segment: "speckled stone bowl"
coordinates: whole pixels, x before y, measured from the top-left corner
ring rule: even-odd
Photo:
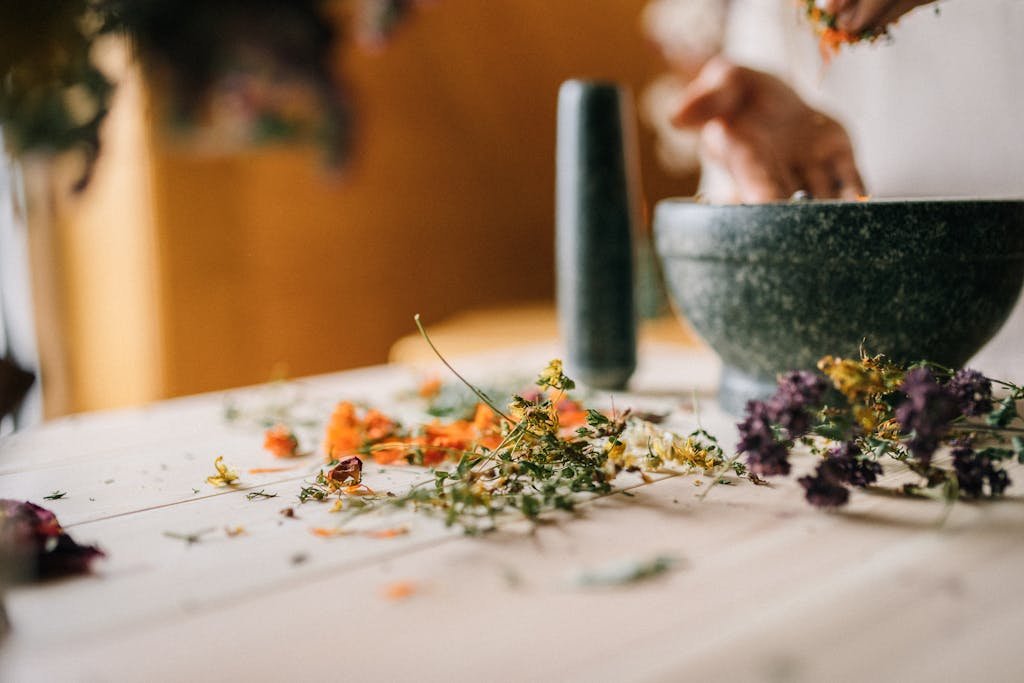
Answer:
[[[671,198],[658,203],[655,213],[656,244],[671,295],[681,312],[724,362],[719,398],[724,409],[739,414],[748,399],[770,396],[778,373],[793,369],[811,369],[822,355],[857,355],[862,342],[871,353],[880,352],[902,361],[927,359],[951,366],[961,366],[995,334],[1011,312],[1024,282],[1024,200],[806,201],[751,205],[709,205]]]

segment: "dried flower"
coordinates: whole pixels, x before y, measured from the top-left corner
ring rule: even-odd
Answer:
[[[265,431],[264,448],[276,457],[286,458],[298,456],[299,442],[293,431],[287,425],[279,424]]]
[[[828,460],[836,466],[835,471],[843,482],[862,488],[875,483],[879,475],[883,472],[882,467],[878,462],[862,455],[860,448],[854,442],[845,442],[829,451]]]
[[[360,453],[369,452],[377,444],[393,436],[398,431],[398,424],[379,411],[372,409],[365,411],[361,416],[355,405],[350,402],[343,401],[338,403],[328,423],[324,447],[328,461],[337,460]]]
[[[747,463],[751,472],[761,476],[788,475],[791,468],[788,458],[788,448],[776,439],[769,410],[766,404],[760,401],[748,401],[746,408],[746,418],[737,425],[740,435],[740,440],[737,445],[738,452],[747,454]]]
[[[333,490],[337,490],[343,486],[359,485],[362,479],[362,468],[363,464],[361,459],[355,456],[351,456],[342,460],[339,464],[329,470],[325,476],[327,485]]]
[[[993,410],[991,382],[977,370],[963,369],[954,374],[947,386],[963,414],[969,416],[980,416]]]
[[[959,443],[952,451],[954,469],[960,491],[971,498],[979,498],[983,496],[985,484],[988,483],[989,493],[993,497],[1002,495],[1011,482],[1006,472],[995,465],[992,458],[984,452],[975,452],[968,443]]]
[[[849,497],[849,490],[842,484],[844,477],[844,472],[842,467],[831,459],[825,459],[818,464],[814,476],[802,476],[798,481],[806,492],[805,496],[808,502],[815,507],[828,508],[834,508],[847,504]]]
[[[572,391],[575,387],[575,382],[564,374],[563,364],[560,359],[553,359],[549,364],[541,373],[536,381],[537,386],[544,387],[548,387],[560,391]]]
[[[827,388],[825,379],[808,371],[788,372],[779,378],[777,390],[767,403],[766,408],[771,421],[786,429],[791,438],[798,438],[807,433],[811,425],[810,409],[820,404]]]
[[[365,532],[365,535],[370,538],[379,539],[389,539],[409,534],[409,528],[404,526],[398,527],[388,528]]]
[[[949,430],[951,421],[960,415],[957,400],[947,388],[940,385],[930,370],[926,368],[916,368],[908,372],[899,388],[908,398],[897,406],[895,416],[905,434],[912,435],[907,445],[916,458],[924,463],[929,462],[941,439]]]
[[[388,599],[394,601],[406,599],[414,595],[419,589],[419,585],[412,581],[396,581],[385,586],[382,591],[383,596]]]
[[[430,377],[421,382],[417,390],[417,395],[422,398],[427,399],[435,398],[441,392],[442,384],[440,378],[436,377]]]
[[[207,483],[216,487],[221,487],[234,485],[239,478],[237,472],[224,464],[222,456],[218,456],[214,462],[214,466],[218,474],[207,477]]]
[[[23,560],[26,573],[20,577],[29,580],[54,578],[89,572],[92,562],[105,554],[95,546],[77,544],[62,528],[53,512],[32,503],[0,498],[0,555]]]

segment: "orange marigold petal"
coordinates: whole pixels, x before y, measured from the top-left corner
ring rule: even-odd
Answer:
[[[417,584],[411,581],[396,581],[385,586],[382,591],[385,598],[392,600],[398,600],[405,599],[412,596],[417,592],[418,588]]]
[[[299,444],[297,438],[290,428],[283,424],[279,424],[265,431],[264,448],[277,457],[294,457],[298,452]]]

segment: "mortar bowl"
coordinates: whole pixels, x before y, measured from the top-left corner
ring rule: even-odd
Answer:
[[[773,392],[777,375],[790,370],[812,369],[823,355],[857,357],[862,347],[870,353],[883,353],[899,362],[927,360],[959,368],[992,337],[1009,316],[1024,284],[1024,200],[978,199],[936,199],[847,201],[799,201],[744,205],[710,205],[682,199],[666,199],[656,205],[654,222],[655,242],[670,295],[679,312],[721,358],[723,367],[718,400],[726,411],[739,415],[748,399],[766,398]]]

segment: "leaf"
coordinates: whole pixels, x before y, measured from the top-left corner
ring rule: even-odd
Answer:
[[[1019,463],[1024,464],[1024,437],[1018,436],[1014,436],[1011,441],[1014,453],[1017,455],[1017,459]]]
[[[986,421],[989,426],[998,427],[1002,428],[1008,426],[1011,421],[1019,416],[1013,396],[1006,396],[993,411],[986,416]]]

